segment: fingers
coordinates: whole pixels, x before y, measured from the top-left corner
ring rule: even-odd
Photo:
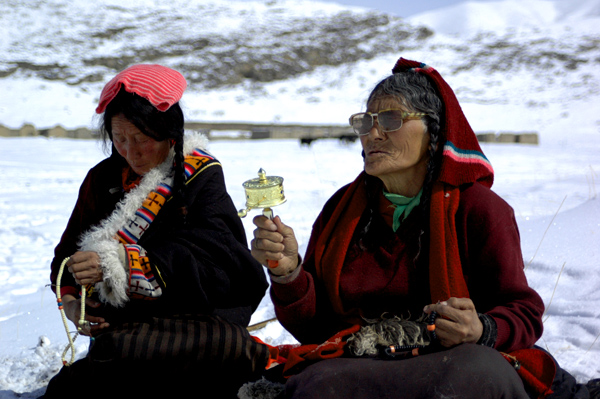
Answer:
[[[293,229],[282,223],[279,216],[271,220],[263,216],[256,216],[254,222],[257,227],[254,231],[254,238],[252,241],[252,252],[262,258],[274,260],[281,260],[285,255],[290,255],[290,251],[297,253],[297,245]]]
[[[424,309],[425,313],[430,313],[434,311],[438,313],[435,323],[436,327],[436,332],[441,344],[446,347],[450,347],[462,343],[468,342],[473,343],[477,342],[483,332],[483,328],[472,300],[468,298],[453,298],[434,304],[427,305]]]
[[[259,229],[263,229],[272,231],[276,231],[277,230],[277,226],[273,220],[261,215],[254,217],[253,222]]]
[[[93,316],[86,313],[85,319],[87,331],[93,335],[99,331],[106,328],[110,326],[103,317]],[[100,304],[96,302],[98,307]],[[89,302],[86,300],[86,304]]]
[[[293,229],[283,223],[278,216],[271,220],[263,216],[256,216],[253,221],[257,227],[254,231],[254,238],[251,242],[251,254],[262,264],[267,266],[269,260],[278,261],[278,266],[270,268],[271,273],[278,275],[282,275],[292,271],[298,266],[298,246]]]
[[[96,252],[84,251],[79,251],[72,255],[66,265],[73,276],[77,284],[82,285],[94,284],[103,280],[103,273],[100,264],[100,258]]]
[[[108,328],[110,325],[103,319],[98,317],[88,316],[86,314],[84,325],[79,328],[79,319],[74,324],[78,327],[78,331],[81,335],[92,336],[96,334],[102,330]]]
[[[423,309],[425,313],[430,313],[434,311],[448,319],[453,319],[453,316],[459,315],[461,310],[470,311],[475,311],[475,306],[471,299],[467,298],[458,298],[452,297],[445,301],[439,302],[435,304],[428,305]]]
[[[95,316],[86,313],[84,319],[85,322],[83,326],[80,326],[81,310],[81,304],[80,300],[71,295],[66,295],[62,297],[63,303],[63,308],[68,319],[77,327],[79,332],[83,335],[89,336],[101,330],[110,326],[108,322],[103,317]],[[100,306],[100,303],[90,298],[86,298],[86,307],[91,308],[96,308]]]
[[[110,325],[103,317],[95,316],[85,313],[84,324],[81,326],[81,305],[80,300],[74,300],[69,303],[69,310],[65,309],[67,316],[77,328],[80,334],[88,336],[91,336],[103,329],[108,328]],[[100,306],[100,303],[89,298],[86,298],[86,306],[89,308],[96,308]]]
[[[284,239],[284,235],[278,230],[278,226],[271,220],[263,216],[260,216],[254,219],[260,219],[256,221],[257,228],[254,231],[254,240],[256,244],[252,247],[259,250],[266,250],[270,251],[281,252],[285,249],[283,243]]]

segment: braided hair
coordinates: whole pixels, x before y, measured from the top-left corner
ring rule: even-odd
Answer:
[[[111,146],[111,156],[121,158],[113,144],[112,125],[112,120],[114,116],[121,114],[144,134],[157,141],[172,140],[174,153],[174,164],[173,199],[184,221],[187,210],[184,201],[185,182],[183,146],[184,142],[184,114],[178,102],[165,111],[160,111],[144,98],[134,93],[127,92],[123,87],[119,92],[107,106],[100,122],[99,133],[106,147]]]
[[[423,120],[430,138],[430,144],[426,175],[423,185],[423,191],[419,208],[423,214],[421,220],[427,221],[429,217],[429,205],[433,183],[441,170],[442,152],[445,139],[442,135],[442,122],[444,109],[442,100],[434,87],[427,77],[413,70],[395,72],[377,84],[370,94],[366,103],[367,107],[375,102],[384,98],[391,98],[403,105],[407,111],[412,112],[427,113]],[[370,247],[369,230],[374,213],[378,206],[378,200],[382,187],[382,183],[378,178],[367,175],[366,181],[369,211],[370,215],[361,236],[362,247]],[[418,251],[415,260],[419,257],[421,250],[421,238],[425,231],[425,223],[422,223],[418,236]]]

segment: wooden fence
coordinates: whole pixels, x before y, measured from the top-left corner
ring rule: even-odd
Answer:
[[[297,139],[303,144],[310,145],[314,140],[328,138],[335,138],[345,141],[355,141],[356,137],[349,126],[337,125],[318,125],[227,123],[190,122],[186,124],[186,130],[200,131],[206,133],[211,140],[269,139]],[[60,125],[47,129],[38,129],[29,123],[18,129],[11,129],[0,125],[0,137],[32,137],[36,136],[87,139],[93,139],[98,137],[96,133],[86,128],[66,129]],[[476,134],[479,141],[487,143],[506,143],[539,144],[538,132],[482,132]]]

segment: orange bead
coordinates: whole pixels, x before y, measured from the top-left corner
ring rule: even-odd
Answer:
[[[435,331],[436,328],[435,324],[430,324],[432,325],[427,325],[427,330],[430,331]]]

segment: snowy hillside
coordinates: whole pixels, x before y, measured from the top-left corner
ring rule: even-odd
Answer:
[[[70,102],[80,98],[87,106],[92,102],[104,83],[117,72],[134,63],[159,63],[170,66],[182,72],[196,93],[245,85],[250,96],[261,95],[261,83],[285,80],[316,69],[321,66],[339,66],[358,60],[371,59],[380,53],[371,51],[381,41],[392,43],[389,52],[416,46],[431,32],[412,28],[400,19],[360,9],[303,0],[258,1],[250,2],[202,0],[188,1],[140,1],[124,2],[113,0],[90,1],[84,0],[33,0],[26,2],[7,2],[0,14],[3,37],[0,43],[0,81],[14,97],[6,102],[11,107],[32,105],[17,94],[23,82],[39,92],[46,103],[58,102],[54,110],[64,116],[84,110],[70,108]],[[0,123],[7,125],[19,124],[7,107],[0,114]],[[64,123],[59,116],[42,124]],[[34,116],[29,116],[29,122],[37,122]]]
[[[30,122],[39,128],[50,128],[59,124],[68,128],[91,127],[93,108],[103,84],[118,71],[132,63],[160,63],[180,69],[190,83],[183,102],[188,120],[207,121],[242,121],[345,124],[349,113],[361,108],[366,94],[376,81],[387,74],[398,56],[424,61],[438,69],[450,81],[465,107],[494,104],[506,106],[502,112],[531,111],[528,119],[507,119],[504,126],[492,126],[486,116],[475,122],[477,130],[513,129],[540,131],[537,111],[570,101],[588,100],[599,95],[600,36],[589,32],[585,23],[599,6],[600,0],[579,0],[564,2],[507,0],[498,2],[466,3],[436,13],[412,17],[409,21],[367,10],[305,0],[284,0],[245,2],[188,1],[178,0],[167,5],[157,1],[133,1],[122,5],[117,0],[103,0],[91,3],[84,0],[5,2],[0,18],[2,33],[0,41],[0,92],[0,124],[14,129]],[[502,16],[501,31],[466,31],[459,36],[444,36],[444,20],[453,20],[457,26],[475,29],[468,21],[486,21],[486,28],[497,28],[493,21]],[[517,31],[506,30],[508,21],[536,28]],[[574,22],[566,29],[558,15]],[[564,112],[557,109],[557,120]]]

